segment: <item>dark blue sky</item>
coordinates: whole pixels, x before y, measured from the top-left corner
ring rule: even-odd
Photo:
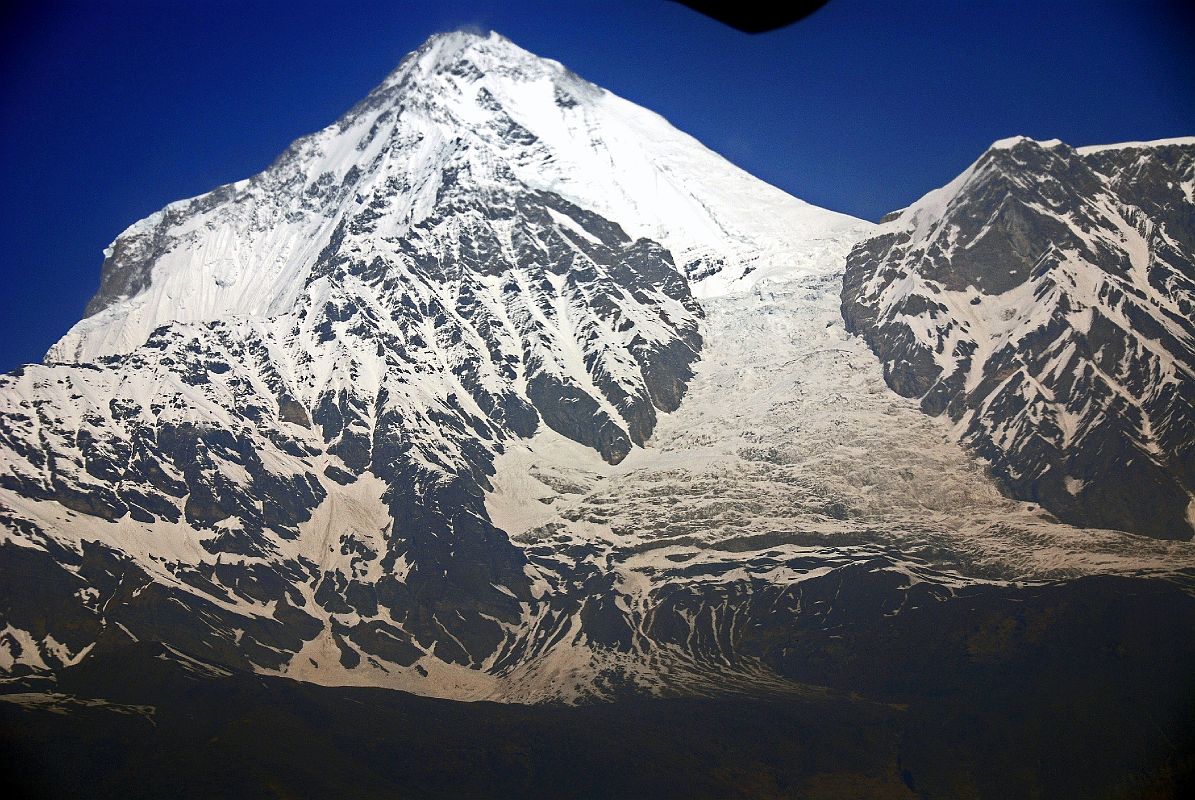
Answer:
[[[168,203],[260,171],[295,138],[334,121],[431,33],[467,25],[493,28],[531,51],[558,59],[579,74],[665,116],[748,171],[810,202],[874,220],[952,178],[993,140],[1017,133],[1083,144],[1195,134],[1195,30],[1186,0],[1054,0],[1049,2],[928,0],[837,0],[801,23],[773,33],[750,37],[663,0],[526,2],[522,1],[313,2],[121,0],[112,3],[39,1],[22,13],[4,12],[0,59],[0,371],[35,359],[76,320],[98,284],[102,248],[126,226]]]

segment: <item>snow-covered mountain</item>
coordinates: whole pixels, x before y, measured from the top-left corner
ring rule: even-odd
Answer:
[[[746,175],[660,119],[495,36],[454,33],[432,38],[335,125],[297,142],[263,174],[165,209],[131,227],[107,250],[101,286],[84,319],[38,364],[3,379],[4,500],[7,548],[60,580],[42,580],[41,610],[14,609],[8,621],[10,660],[52,665],[76,659],[104,630],[187,643],[185,649],[218,661],[272,668],[331,661],[351,670],[375,658],[426,678],[429,664],[493,669],[508,658],[549,589],[543,576],[491,521],[483,501],[496,458],[515,440],[546,430],[615,464],[649,440],[659,413],[676,410],[700,352],[699,308],[688,278],[710,287],[741,284],[843,248],[863,224],[802,203]],[[114,609],[153,604],[145,625],[112,621]],[[85,560],[93,550],[121,565],[94,575]],[[160,607],[185,609],[193,623],[166,622]]]
[[[1059,141],[1039,142],[1021,137],[998,142],[954,181],[895,214],[850,253],[841,308],[850,329],[861,333],[883,362],[888,385],[934,415],[945,413],[955,424],[957,436],[992,465],[993,471],[1015,496],[1038,502],[1071,524],[1120,529],[1162,538],[1191,539],[1195,524],[1195,138],[1075,149]]]
[[[843,268],[851,248],[875,226],[803,203],[747,175],[666,122],[491,33],[434,36],[336,124],[297,142],[262,174],[170,206],[129,228],[107,250],[99,294],[45,361],[0,378],[0,668],[50,671],[149,641],[194,669],[263,671],[321,683],[380,685],[457,698],[543,701],[649,693],[790,692],[809,664],[791,657],[851,620],[880,628],[928,606],[965,612],[977,600],[1021,609],[1020,581],[1044,582],[1109,571],[1176,579],[1195,563],[1190,546],[1059,525],[1033,505],[1006,499],[946,424],[886,389],[880,365],[838,315]]]
[[[381,257],[398,257],[400,240],[426,258],[484,259],[501,244],[509,255],[531,256],[511,228],[516,194],[545,207],[536,210],[574,239],[593,238],[560,201],[616,222],[631,239],[649,238],[667,249],[685,276],[712,292],[792,268],[793,253],[816,255],[816,243],[859,228],[860,221],[806,204],[744,173],[659,117],[573,75],[556,62],[536,57],[495,34],[485,37],[460,32],[434,36],[334,125],[295,142],[266,172],[194,199],[176,202],[127,229],[106,251],[101,287],[82,320],[47,354],[47,361],[83,361],[136,349],[161,323],[205,321],[229,316],[267,317],[293,310],[327,248],[365,260],[375,252],[351,250],[368,244]],[[448,219],[461,211],[452,198],[487,205],[492,211],[486,220]],[[485,222],[498,241],[471,227]]]

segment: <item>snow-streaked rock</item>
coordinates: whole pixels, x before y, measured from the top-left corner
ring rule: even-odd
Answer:
[[[918,398],[927,414],[946,414],[955,423],[957,436],[992,465],[994,473],[1018,497],[1035,500],[1069,523],[1127,530],[1162,538],[1189,539],[1195,531],[1195,245],[1195,138],[1081,148],[1018,137],[999,142],[956,179],[893,216],[850,253],[841,306],[850,329],[862,334],[882,360],[889,385],[907,397]]]

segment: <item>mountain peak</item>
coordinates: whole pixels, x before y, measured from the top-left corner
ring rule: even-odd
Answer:
[[[486,75],[498,75],[516,79],[531,80],[549,74],[567,74],[566,70],[557,62],[540,57],[520,47],[509,39],[494,31],[484,31],[474,28],[464,28],[431,35],[419,48],[407,56],[387,78],[379,88],[384,90],[399,87],[406,89],[445,74],[472,81]]]
[[[700,294],[721,293],[806,269],[824,239],[850,235],[866,223],[800,201],[743,172],[658,116],[577,77],[555,61],[535,56],[499,34],[465,30],[434,35],[405,59],[383,83],[333,124],[296,142],[262,174],[174,204],[127,229],[107,251],[100,290],[82,321],[46,356],[52,360],[77,361],[132,351],[163,323],[214,320],[230,315],[260,317],[286,313],[340,224],[369,206],[370,229],[391,237],[404,236],[445,200],[444,192],[485,193],[516,185],[524,190],[547,192],[616,223],[633,239],[646,238],[662,244]],[[224,231],[209,240],[197,231]]]
[[[1062,141],[1056,138],[1045,140],[1037,140],[1027,136],[1021,135],[1007,137],[993,142],[988,151],[999,150],[1009,150],[1026,144],[1041,148],[1053,148],[1064,144]]]
[[[411,56],[426,69],[433,70],[454,64],[473,55],[484,53],[495,53],[501,50],[508,51],[503,55],[516,55],[535,58],[530,53],[518,47],[508,39],[493,31],[480,31],[475,29],[464,28],[431,35]]]

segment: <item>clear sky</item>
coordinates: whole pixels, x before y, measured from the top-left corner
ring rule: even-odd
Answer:
[[[431,33],[468,25],[489,28],[662,115],[754,174],[810,202],[873,220],[952,178],[994,140],[1019,133],[1079,145],[1195,134],[1195,30],[1189,0],[834,0],[810,18],[780,31],[750,37],[665,0],[522,2],[515,0],[427,1],[116,0],[110,3],[33,0],[26,11],[0,15],[0,371],[37,359],[77,318],[98,284],[102,248],[131,223],[168,203],[253,174],[268,165],[291,140],[334,121]]]

